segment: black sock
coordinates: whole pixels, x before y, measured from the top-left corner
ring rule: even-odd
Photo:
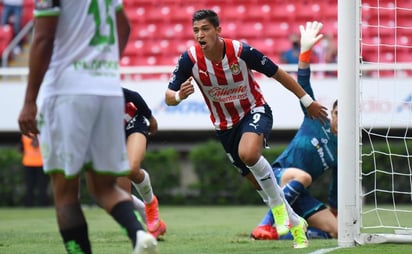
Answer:
[[[72,254],[92,254],[91,247],[88,235],[88,229],[87,224],[83,224],[83,225],[73,228],[61,230],[60,231],[61,236],[62,236],[67,253]]]
[[[133,202],[129,201],[121,201],[114,206],[110,214],[123,228],[125,228],[129,237],[132,241],[133,246],[137,245],[136,244],[136,232],[139,230],[144,230],[143,226],[141,225],[136,216],[134,212]]]

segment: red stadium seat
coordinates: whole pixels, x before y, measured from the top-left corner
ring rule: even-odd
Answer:
[[[0,52],[2,53],[11,41],[13,38],[13,34],[12,27],[9,25],[3,25],[5,26],[0,26]]]
[[[247,10],[245,5],[240,4],[236,4],[234,5],[226,5],[225,8],[222,9],[220,15],[221,22],[237,22],[243,20],[245,16],[245,14]]]
[[[397,0],[397,6],[400,8],[407,8],[412,9],[412,0]],[[398,10],[399,12],[399,9]]]
[[[296,7],[294,2],[290,2],[286,1],[278,4],[275,4],[271,6],[272,12],[271,21],[284,22],[294,21],[293,20],[295,16],[296,18]]]
[[[233,39],[237,37],[238,22],[223,22],[225,23],[221,24],[222,30],[222,36],[228,38],[233,38]]]
[[[23,5],[22,15],[22,19],[21,23],[22,27],[32,20],[33,19],[34,1],[35,0],[24,0]]]
[[[269,20],[272,16],[272,6],[268,4],[250,4],[246,6],[247,10],[247,14],[246,19],[252,21],[260,21]]]
[[[159,23],[153,22],[151,23],[141,23],[133,25],[132,28],[131,35],[131,39],[152,39],[157,38],[158,34],[159,36],[159,31],[163,24]]]
[[[261,25],[263,25],[262,31],[263,29],[263,34],[265,38],[273,38],[271,39],[280,38],[288,38],[288,37],[290,33],[294,32],[291,28],[289,23],[288,22],[270,21],[269,22],[265,22]]]
[[[239,38],[237,39],[257,38],[262,38],[263,36],[263,25],[261,22],[257,22],[251,21],[253,22],[242,22],[237,24],[237,35]]]
[[[143,22],[146,22],[147,14],[146,16],[147,10],[150,8],[141,6],[142,7],[130,8],[125,9],[126,14],[130,21],[132,25],[132,26],[137,25]]]

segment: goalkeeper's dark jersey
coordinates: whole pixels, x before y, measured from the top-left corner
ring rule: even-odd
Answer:
[[[295,167],[303,170],[310,174],[313,182],[327,170],[332,170],[332,177],[329,190],[329,204],[336,209],[337,205],[337,137],[331,132],[329,123],[327,123],[323,126],[317,119],[313,120],[308,116],[305,108],[301,106],[304,113],[304,120],[298,131],[283,153],[273,162],[273,166],[284,168]],[[298,83],[304,88],[306,92],[314,98],[313,91],[310,84],[310,69],[298,69]]]

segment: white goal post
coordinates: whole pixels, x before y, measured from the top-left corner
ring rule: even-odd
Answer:
[[[402,89],[412,96],[411,77],[398,75],[398,70],[411,71],[411,64],[397,63],[396,53],[397,39],[393,39],[395,52],[392,61],[380,61],[380,57],[367,65],[362,57],[362,35],[361,31],[362,19],[362,0],[349,1],[345,0],[338,0],[338,87],[339,112],[338,117],[339,125],[338,148],[338,205],[339,209],[338,224],[338,247],[349,247],[359,244],[382,243],[412,243],[412,219],[408,221],[402,220],[401,216],[412,218],[411,192],[412,182],[412,136],[408,127],[412,127],[412,97],[403,101],[395,97],[400,94],[397,89]],[[385,102],[400,105],[406,104],[406,112],[401,115],[402,119],[397,119],[397,114],[387,121],[387,126],[373,126],[373,119],[369,119],[362,111],[363,100],[362,95],[362,85],[367,84],[363,76],[366,71],[377,71],[374,81],[376,86],[388,91],[388,86],[393,90],[390,95],[386,94],[384,98],[378,98],[384,92],[376,91],[376,104]],[[397,5],[400,0],[386,1],[371,0],[365,1],[374,5],[376,18],[378,19],[377,28],[389,30],[393,27],[393,36],[403,31],[397,27],[396,17]],[[386,156],[390,166],[383,169],[378,160],[374,160],[374,169],[363,169],[362,159],[378,154]],[[373,139],[374,137],[381,138],[387,145],[388,151],[379,151],[374,146],[374,141],[368,142],[374,150],[367,152],[363,151],[362,138]],[[395,21],[389,27],[379,20],[380,16],[379,7],[384,11],[393,8],[395,15]],[[405,152],[401,154],[391,153],[391,140],[395,140],[404,145]],[[404,168],[405,173],[399,173],[391,161],[400,157],[406,161]],[[407,190],[397,190],[397,182],[400,177],[406,177],[410,182]],[[375,179],[373,190],[365,189],[362,181],[372,175]],[[391,136],[392,129],[397,129],[396,122],[402,122],[404,130],[398,131],[397,136]],[[378,32],[376,39],[377,55],[384,45]],[[383,206],[380,199],[382,195],[390,195],[391,202]],[[380,76],[381,70],[393,70],[393,76],[389,77]],[[409,88],[404,85],[400,88],[397,84],[398,79],[408,79]],[[370,210],[363,201],[368,198],[375,199]],[[381,214],[390,214],[392,222],[388,223],[383,221]],[[400,195],[406,196],[407,201],[401,204],[397,204]],[[387,181],[389,188],[380,190],[379,186]],[[411,52],[412,38],[404,47]],[[398,8],[403,11],[409,11],[412,17],[412,9]],[[384,133],[373,132],[379,127]],[[377,178],[382,175],[388,178]],[[364,127],[366,121],[369,126]],[[412,26],[404,29],[412,29]],[[369,221],[367,226],[365,221]]]

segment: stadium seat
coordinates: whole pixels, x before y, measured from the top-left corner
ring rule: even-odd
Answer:
[[[249,4],[246,6],[247,12],[247,14],[245,18],[250,21],[258,21],[263,22],[261,21],[269,20],[272,16],[273,15],[272,12],[273,11],[271,5],[267,4]]]
[[[337,21],[338,8],[337,5],[337,0],[324,0],[320,2],[320,8],[319,12],[321,15],[322,19],[329,20],[329,19],[333,19]]]
[[[130,39],[134,40],[143,39],[151,39],[155,38],[158,34],[158,30],[161,26],[160,24],[156,23],[144,23],[140,22],[140,23],[132,25],[131,36],[130,34]]]
[[[326,34],[332,34],[336,40],[337,37],[338,31],[338,26],[337,19],[335,20],[328,20],[325,22],[323,22],[323,33]]]
[[[397,28],[398,34],[402,34],[409,37],[409,38],[412,43],[412,19],[409,17],[411,16],[402,16],[397,18]]]
[[[148,7],[146,7],[140,6],[142,7],[130,8],[125,9],[126,14],[129,19],[132,26],[142,23],[146,22],[146,14]]]
[[[225,8],[222,8],[221,13],[220,12],[222,22],[236,22],[244,20],[245,16],[245,12],[247,11],[246,6],[241,4],[238,4],[234,5],[226,5]]]
[[[295,22],[303,23],[307,21],[311,21],[315,18],[313,17],[319,17],[320,7],[319,3],[306,2],[296,1],[294,5],[295,7],[295,13],[296,17],[295,18]]]
[[[265,38],[270,38],[274,39],[279,38],[288,38],[289,34],[293,32],[295,32],[291,30],[290,24],[287,22],[271,21],[267,21],[269,22],[263,22],[262,26],[263,34]]]
[[[262,38],[263,36],[263,25],[261,22],[257,22],[251,21],[253,22],[242,22],[237,24],[237,28],[236,32],[238,37],[240,37],[237,39],[257,38]]]
[[[35,0],[24,0],[23,4],[22,17],[21,23],[22,27],[32,20],[33,19],[34,1]]]
[[[134,57],[127,56],[123,56],[120,60],[120,66],[132,66],[134,65],[133,58]]]
[[[288,22],[293,21],[297,14],[296,13],[296,8],[295,3],[286,1],[278,4],[271,5],[272,12],[271,21],[284,22]]]
[[[238,22],[226,22],[222,24],[221,23],[222,31],[222,36],[228,38],[233,38],[233,39],[237,37]]]
[[[123,0],[123,3],[126,8],[134,7],[135,8],[144,6],[143,7],[149,6],[147,7],[149,7],[153,5],[153,0]]]
[[[407,8],[412,9],[412,0],[397,0],[397,6],[400,8]],[[400,10],[399,8],[398,11]]]
[[[13,34],[12,27],[9,25],[3,25],[5,26],[0,26],[0,53],[2,53],[11,41],[13,38]]]

